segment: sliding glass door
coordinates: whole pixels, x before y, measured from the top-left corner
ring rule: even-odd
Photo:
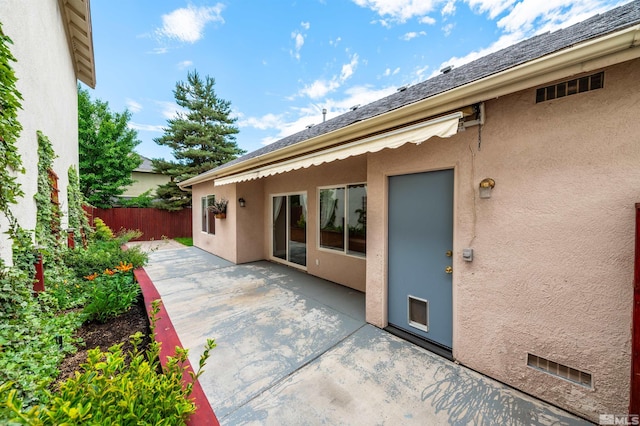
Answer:
[[[294,194],[292,195],[281,195],[272,197],[272,216],[273,220],[272,249],[272,254],[274,258],[278,258],[288,262],[302,266],[306,266],[306,234],[307,198],[306,194]]]

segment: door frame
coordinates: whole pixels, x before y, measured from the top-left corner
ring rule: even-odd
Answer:
[[[383,318],[384,329],[400,337],[446,358],[453,360],[457,337],[457,302],[457,285],[457,269],[461,264],[456,255],[457,251],[457,219],[459,170],[457,164],[453,163],[439,167],[429,168],[404,168],[400,170],[392,170],[384,173],[384,185],[383,189],[384,203],[384,282],[382,298]],[[453,253],[452,260],[453,271],[451,279],[452,293],[452,346],[450,350],[397,328],[389,324],[389,181],[389,177],[441,171],[443,170],[453,170],[453,210],[452,249]],[[475,218],[472,226],[475,226]]]
[[[304,191],[297,191],[268,194],[268,207],[270,212],[269,215],[270,220],[269,225],[269,260],[302,270],[307,272],[307,267],[281,258],[275,257],[273,254],[273,245],[274,231],[273,226],[274,222],[273,209],[273,198],[282,196],[287,197],[297,195],[304,195],[307,199],[307,218],[308,216],[308,195],[306,190]],[[288,245],[290,234],[290,215],[287,213],[287,219],[286,240]],[[309,223],[307,220],[307,226],[305,230],[306,251],[308,257],[308,237]]]

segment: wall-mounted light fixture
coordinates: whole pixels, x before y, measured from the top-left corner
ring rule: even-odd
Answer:
[[[241,197],[241,198],[238,199],[238,200],[240,207],[245,207],[246,203],[245,199]]]
[[[494,179],[490,178],[485,178],[480,182],[479,187],[479,197],[483,199],[491,198],[491,194],[492,190],[495,186],[495,182]]]

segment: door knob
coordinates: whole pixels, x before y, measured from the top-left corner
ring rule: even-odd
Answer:
[[[451,250],[447,250],[449,251],[445,251],[447,252],[445,253],[447,257],[452,257],[453,254]]]
[[[445,269],[445,273],[450,274],[452,274],[453,270],[451,266],[447,266]]]

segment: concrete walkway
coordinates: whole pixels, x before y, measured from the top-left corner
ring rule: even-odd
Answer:
[[[144,248],[157,247],[150,255],[150,263],[145,269],[157,288],[184,347],[190,349],[190,360],[196,367],[207,338],[215,338],[218,346],[212,352],[200,382],[221,424],[226,425],[254,424],[259,425],[447,425],[571,425],[588,423],[567,413],[433,354],[366,323],[364,319],[364,294],[308,275],[296,270],[266,261],[243,265],[235,265],[198,249],[164,242],[141,243]]]

